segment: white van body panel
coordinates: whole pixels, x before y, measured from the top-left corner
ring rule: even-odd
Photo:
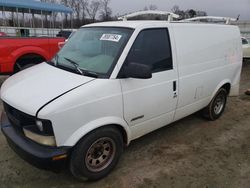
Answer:
[[[86,83],[95,79],[88,77],[84,77],[80,75],[59,69],[45,63],[40,63],[42,64],[37,65],[13,75],[4,82],[1,88],[1,97],[3,101],[4,101],[13,107],[25,113],[35,116],[40,107],[41,107],[51,100],[68,91],[78,86]]]
[[[48,119],[52,121],[53,127],[55,133],[56,141],[59,146],[64,145],[71,146],[73,145],[86,134],[90,131],[98,127],[112,124],[121,125],[127,132],[129,137],[129,129],[126,123],[123,119],[123,104],[122,97],[121,88],[119,80],[105,79],[97,79],[87,84],[77,88],[66,94],[60,97],[51,103],[47,105],[38,113],[38,117],[42,119]]]
[[[123,96],[124,106],[124,118],[131,128],[132,138],[137,138],[145,134],[161,127],[172,122],[173,120],[177,102],[177,98],[178,97],[174,98],[173,87],[173,83],[177,78],[177,74],[174,70],[172,71],[162,72],[154,74],[151,79],[139,80],[141,79],[122,79],[121,82]],[[166,81],[163,81],[163,77],[168,78]]]
[[[151,79],[135,79],[131,78],[127,79],[121,79],[121,86],[123,95],[124,107],[124,118],[129,125],[131,130],[132,139],[135,139],[144,135],[150,132],[166,125],[172,122],[174,118],[177,101],[178,91],[179,90],[173,91],[173,82],[178,83],[178,72],[176,59],[175,52],[175,43],[173,42],[169,44],[171,45],[172,57],[173,69],[155,73],[153,73]],[[168,30],[170,41],[173,39],[173,32],[171,32],[171,26],[166,27],[166,23],[162,24],[163,23],[156,23],[148,25],[144,25],[137,28],[131,38],[132,42],[128,43],[128,48],[124,50],[126,50],[126,54],[123,54],[121,62],[118,62],[117,67],[118,72],[119,72],[126,58],[133,43],[141,31],[149,28],[152,29],[164,28]],[[138,117],[139,119],[133,120]]]
[[[227,83],[231,84],[231,95],[237,95],[240,77],[242,62],[242,55],[240,43],[240,36],[238,28],[234,26],[209,24],[176,24],[172,26],[175,40],[179,74],[179,98],[176,113],[175,120],[179,119],[196,111],[207,105],[211,100],[220,87]]]
[[[126,133],[126,142],[128,143],[124,143],[128,145],[132,139],[131,130],[130,128],[124,120],[125,119],[113,116],[108,116],[110,117],[103,117],[99,119],[94,120],[91,122],[89,122],[82,126],[77,130],[64,142],[64,140],[62,141],[62,145],[67,146],[73,146],[82,138],[87,134],[96,129],[102,127],[109,125],[121,126]],[[60,144],[59,140],[58,143]]]

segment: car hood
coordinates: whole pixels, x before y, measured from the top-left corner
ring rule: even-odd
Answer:
[[[3,84],[1,88],[1,99],[13,107],[25,113],[35,116],[37,111],[43,106],[48,103],[52,100],[60,96],[77,87],[90,82],[96,78],[87,77],[69,72],[55,67],[46,63],[43,63],[27,69],[16,74],[7,79]]]

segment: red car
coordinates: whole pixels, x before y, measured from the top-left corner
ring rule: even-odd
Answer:
[[[59,50],[58,43],[63,41],[66,39],[57,37],[51,38],[53,37],[28,37],[24,38],[10,37],[0,37],[0,74],[12,74],[26,68],[39,63],[50,60]]]

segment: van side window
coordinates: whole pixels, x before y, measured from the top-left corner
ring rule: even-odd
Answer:
[[[134,43],[128,55],[126,60],[126,64],[131,62],[143,64],[148,65],[151,67],[152,73],[158,72],[171,69],[173,68],[172,59],[171,49],[170,44],[168,30],[166,29],[147,29],[149,30],[144,30],[139,34]]]

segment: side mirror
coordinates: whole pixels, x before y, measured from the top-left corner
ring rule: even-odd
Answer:
[[[124,76],[129,78],[146,79],[152,78],[152,74],[150,66],[145,65],[137,63],[129,63],[128,66],[124,67]]]

